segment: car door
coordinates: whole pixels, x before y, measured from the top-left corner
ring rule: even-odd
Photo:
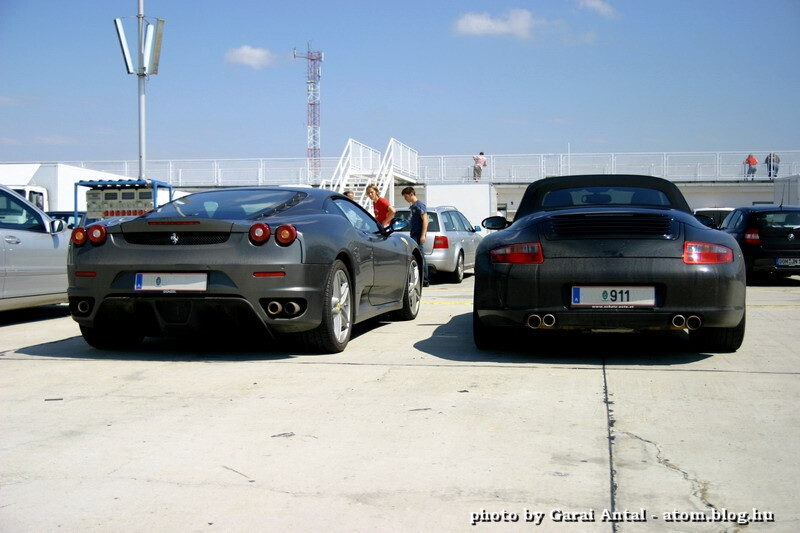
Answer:
[[[65,231],[51,235],[49,225],[49,219],[7,191],[0,191],[0,238],[3,244],[2,256],[4,277],[2,293],[4,298],[10,298],[65,293],[67,288],[66,261],[69,234]]]
[[[462,213],[458,212],[453,212],[453,217],[457,228],[462,236],[461,240],[465,256],[465,268],[470,268],[474,266],[477,246],[482,238],[469,223]]]

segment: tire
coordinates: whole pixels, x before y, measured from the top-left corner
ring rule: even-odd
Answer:
[[[327,277],[323,296],[322,323],[316,328],[302,334],[303,341],[309,348],[328,353],[337,353],[343,351],[347,345],[351,336],[354,317],[350,274],[342,261],[335,260]]]
[[[418,314],[421,301],[422,283],[420,268],[416,258],[412,257],[407,272],[407,278],[402,300],[402,309],[397,312],[397,316],[403,320],[414,320]]]
[[[691,343],[700,349],[713,352],[730,353],[737,351],[743,341],[745,332],[746,320],[746,316],[745,313],[737,326],[730,328],[702,328],[689,332],[689,338]]]
[[[464,255],[463,251],[460,251],[457,259],[456,266],[455,270],[449,274],[449,280],[453,283],[462,283],[464,276]]]
[[[138,346],[144,338],[143,334],[129,331],[118,328],[98,328],[80,325],[80,331],[86,343],[95,348],[104,350],[107,349],[119,349],[132,348]]]
[[[491,336],[490,329],[482,323],[478,315],[477,310],[474,306],[473,308],[473,339],[475,344],[478,349],[485,350],[491,348]]]

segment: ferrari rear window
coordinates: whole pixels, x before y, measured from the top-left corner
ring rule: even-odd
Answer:
[[[209,191],[182,197],[160,207],[146,216],[150,218],[161,218],[192,217],[233,220],[249,218],[257,216],[263,217],[286,211],[308,195],[304,193],[290,190],[273,190],[253,191],[253,189],[231,189]]]

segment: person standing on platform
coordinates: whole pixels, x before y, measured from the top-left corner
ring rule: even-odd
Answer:
[[[757,166],[758,162],[756,158],[755,158],[753,154],[749,154],[747,158],[746,158],[744,162],[747,166],[747,172],[746,177],[753,180],[757,171]]]
[[[780,161],[780,159],[778,155],[774,153],[771,153],[765,158],[765,162],[767,166],[768,173],[768,177],[777,177]]]
[[[479,154],[473,157],[474,162],[473,169],[473,178],[476,182],[481,180],[482,175],[482,170],[487,164],[487,159],[482,151]]]

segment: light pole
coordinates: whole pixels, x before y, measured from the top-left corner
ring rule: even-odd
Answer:
[[[144,0],[138,0],[138,33],[137,51],[138,67],[134,70],[121,19],[117,18],[114,21],[128,74],[136,74],[138,79],[139,151],[139,179],[145,179],[146,175],[146,93],[145,89],[147,76],[157,74],[163,33],[164,19],[156,19],[155,25],[146,21],[144,13]]]

